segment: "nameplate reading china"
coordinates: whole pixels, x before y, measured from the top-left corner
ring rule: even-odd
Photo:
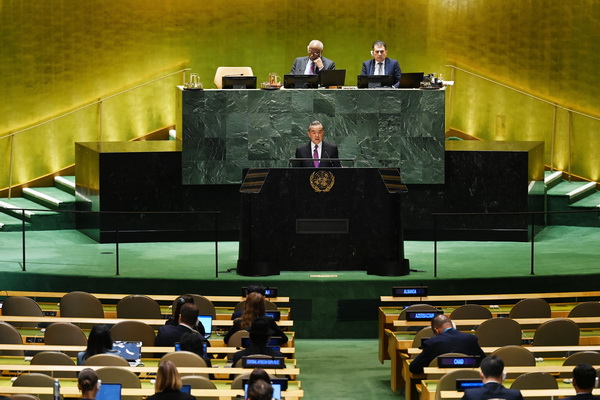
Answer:
[[[310,184],[316,193],[322,192],[329,192],[334,185],[335,181],[335,178],[332,172],[328,171],[318,170],[320,171],[314,171],[310,176]]]

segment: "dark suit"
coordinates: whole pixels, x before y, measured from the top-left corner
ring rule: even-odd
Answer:
[[[335,159],[339,158],[337,146],[323,141],[322,143],[321,156],[319,167],[340,167],[341,165],[339,161],[330,161],[325,159]],[[300,146],[296,149],[295,158],[313,158],[314,143],[310,142]],[[293,167],[314,167],[314,162],[310,159],[305,161],[293,161]]]
[[[591,393],[582,393],[574,396],[564,398],[564,399],[561,400],[600,400],[600,396],[596,396]]]
[[[390,58],[386,58],[384,62],[384,71],[385,75],[392,75],[393,79],[393,87],[398,87],[401,76],[401,70],[398,61]],[[373,59],[366,61],[363,64],[361,75],[375,75],[376,67],[376,61]]]
[[[179,325],[164,325],[159,328],[155,341],[155,346],[174,346],[176,342],[180,342],[181,337],[186,333],[191,331],[187,326]]]
[[[432,337],[423,343],[423,351],[411,362],[409,370],[413,373],[423,373],[423,368],[429,365],[434,358],[445,353],[462,353],[468,355],[479,355],[482,360],[486,356],[479,345],[476,335],[461,332],[455,329],[449,329],[438,335]]]
[[[300,57],[296,58],[291,69],[290,74],[297,75],[301,75],[305,74],[305,70],[307,65],[309,61],[309,57],[308,56],[304,57]],[[335,70],[335,63],[331,60],[324,57],[320,57],[324,65],[322,69],[316,69],[315,74],[322,70]]]
[[[166,391],[156,393],[153,395],[147,397],[147,400],[195,400],[196,398],[190,394],[184,393],[178,390],[172,391],[174,390],[164,390]]]
[[[284,357],[283,353],[279,351],[266,347],[262,348],[254,345],[246,349],[234,353],[233,358],[233,366],[235,366],[238,361],[244,356],[259,355],[265,355],[275,357]]]
[[[280,337],[281,339],[280,344],[285,344],[288,340],[287,335],[282,330],[276,323],[272,317],[263,317],[268,320],[269,328],[274,331],[273,337]],[[224,339],[225,344],[228,344],[230,337],[236,332],[242,329],[241,323],[241,319],[236,319],[233,321],[233,325],[229,330],[225,336]]]
[[[524,400],[519,390],[505,388],[502,384],[495,382],[489,382],[479,388],[467,389],[462,398],[464,400],[483,400],[494,399],[517,400]]]

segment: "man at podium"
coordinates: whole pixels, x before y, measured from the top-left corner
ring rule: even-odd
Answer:
[[[307,132],[310,142],[300,146],[296,150],[295,158],[302,158],[307,160],[296,161],[292,162],[294,167],[310,167],[314,168],[327,167],[340,167],[340,164],[337,146],[331,143],[324,142],[323,139],[325,133],[322,123],[318,121],[313,121],[310,124]]]

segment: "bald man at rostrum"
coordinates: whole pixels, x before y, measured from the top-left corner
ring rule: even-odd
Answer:
[[[324,69],[331,70],[335,70],[335,64],[333,61],[322,56],[323,50],[324,48],[323,43],[318,40],[312,40],[307,47],[308,52],[308,56],[295,58],[290,74],[297,75],[306,75],[317,74]]]

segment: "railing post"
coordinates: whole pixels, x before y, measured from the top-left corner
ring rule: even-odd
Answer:
[[[215,277],[218,278],[219,273],[218,268],[219,270],[218,250],[218,218],[219,214],[217,211],[215,214],[215,228],[214,226],[215,232],[214,231],[215,237],[214,236],[215,241]]]
[[[434,277],[437,277],[437,215],[433,214],[433,227],[434,233],[433,231],[434,239]]]
[[[118,219],[118,215],[119,214],[115,213],[115,240],[116,252],[115,250],[116,258],[116,276],[120,275],[119,254],[119,234]]]
[[[9,146],[10,146],[9,166],[9,170],[8,191],[8,197],[9,201],[11,199],[12,191],[12,186],[13,166],[13,153],[14,139],[14,135],[10,135],[10,142]]]
[[[26,228],[25,219],[25,210],[23,209],[21,210],[22,216],[22,272],[26,271],[26,241],[25,232]]]
[[[531,212],[531,224],[532,228],[531,247],[531,275],[535,275],[534,268],[534,252],[535,232],[535,214]]]

